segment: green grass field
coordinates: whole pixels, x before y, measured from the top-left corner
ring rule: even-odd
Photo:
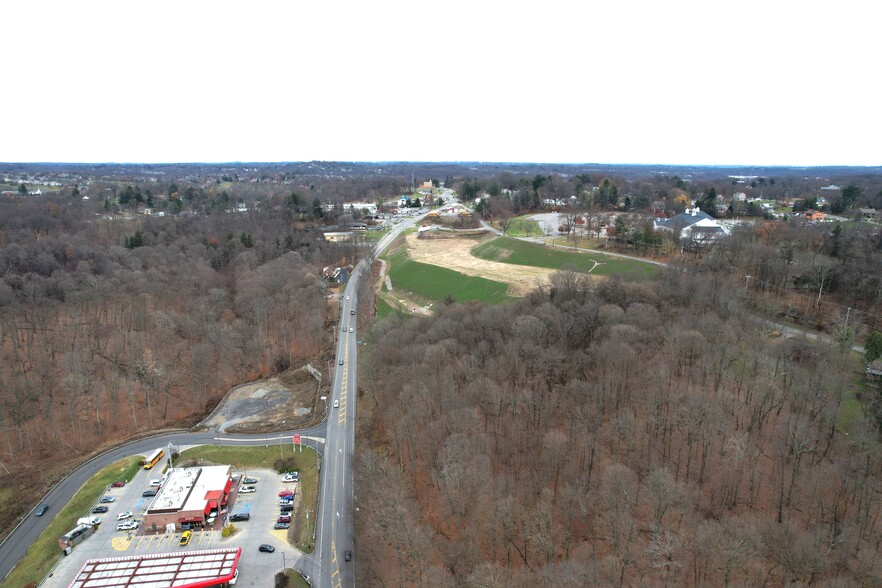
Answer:
[[[382,296],[377,296],[377,306],[376,319],[381,320],[387,317],[404,314],[395,308]]]
[[[28,550],[27,554],[15,567],[3,583],[3,586],[17,587],[40,582],[49,571],[54,562],[63,555],[58,545],[58,538],[75,527],[77,519],[87,514],[112,481],[120,480],[131,480],[142,464],[142,457],[132,457],[118,461],[105,468],[85,483],[69,503],[58,512],[53,512],[52,505],[46,516],[54,516],[53,521]]]
[[[564,251],[507,237],[500,237],[478,246],[472,250],[472,254],[482,259],[513,264],[556,269],[568,268],[597,275],[606,276],[614,274],[623,274],[638,280],[649,279],[655,276],[659,268],[655,265],[633,260],[614,257],[592,252],[584,252]]]
[[[442,301],[448,296],[460,303],[473,301],[495,303],[505,302],[511,299],[506,293],[508,286],[507,284],[478,277],[469,276],[444,268],[411,260],[403,248],[388,253],[385,258],[390,263],[389,272],[393,288],[407,291],[427,301]]]
[[[297,536],[293,537],[295,546],[302,551],[309,553],[313,552],[312,537],[317,501],[319,477],[318,472],[318,453],[305,445],[302,452],[294,452],[291,440],[283,445],[272,444],[274,439],[270,438],[270,447],[234,447],[202,446],[189,449],[181,453],[180,459],[203,459],[220,464],[229,464],[239,469],[247,470],[247,468],[274,469],[278,459],[293,460],[295,468],[300,470],[300,481],[297,485],[301,496],[301,505],[297,513],[299,521],[293,524],[289,532],[289,541],[295,531],[299,531]],[[305,509],[309,509],[312,514],[309,531],[306,526]]]
[[[541,237],[543,233],[538,221],[530,219],[526,217],[519,217],[511,220],[511,222],[506,232],[506,236],[517,237]]]

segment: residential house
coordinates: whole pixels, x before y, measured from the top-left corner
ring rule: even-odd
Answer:
[[[814,221],[823,221],[825,218],[825,213],[817,210],[809,210],[804,213],[805,220]]]
[[[693,208],[667,219],[655,219],[653,223],[654,229],[671,233],[678,239],[683,247],[692,249],[708,246],[729,235],[731,231],[726,227],[722,226],[711,216],[697,208]]]

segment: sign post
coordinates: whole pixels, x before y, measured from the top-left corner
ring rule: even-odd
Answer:
[[[302,452],[301,435],[299,434],[294,434],[293,437],[293,441],[294,445],[299,445],[300,447],[300,452]],[[297,450],[296,446],[294,449]]]

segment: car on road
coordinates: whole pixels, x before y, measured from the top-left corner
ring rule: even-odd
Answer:
[[[233,513],[230,517],[229,521],[234,522],[246,521],[250,520],[250,513]]]
[[[49,506],[45,504],[44,504],[39,507],[35,513],[35,516],[39,517],[43,516],[46,512],[48,510]]]
[[[351,561],[352,557],[352,552],[348,550],[344,552],[344,560],[347,562]]]
[[[280,523],[290,523],[291,521],[291,516],[289,515],[282,515],[278,517],[277,522]]]
[[[338,364],[342,366],[343,364],[344,366],[344,359],[342,358],[340,358]]]
[[[240,487],[239,493],[252,493],[256,492],[256,488],[253,486],[245,486],[241,488]]]
[[[266,544],[262,544],[260,545],[259,546],[259,552],[274,553],[275,549],[272,545]]]
[[[274,525],[274,529],[278,530],[283,529],[287,529],[291,526],[290,525],[289,523],[284,523],[276,522]]]
[[[116,526],[117,531],[121,531],[136,530],[139,525],[137,521],[129,521],[120,523]]]
[[[157,495],[157,491],[155,490],[147,490],[142,493],[142,497],[152,497]]]
[[[342,328],[342,332],[344,332],[345,333],[347,328],[346,325],[343,325]]]
[[[182,535],[179,541],[179,546],[184,546],[188,545],[192,538],[192,531],[188,530],[187,529]]]
[[[111,503],[115,501],[115,497],[105,496],[98,501],[101,503]]]
[[[353,333],[354,332],[354,328],[352,327],[350,327],[349,330],[350,333]]]
[[[290,490],[281,490],[283,491],[279,492],[279,497],[292,496],[294,495],[294,492]]]
[[[132,512],[128,511],[124,511],[126,512],[119,513],[117,516],[117,520],[124,520],[130,518],[134,516]]]
[[[107,506],[95,506],[97,507],[93,508],[91,512],[95,514],[103,513],[107,513],[109,509],[108,508]]]
[[[256,484],[258,481],[258,479],[253,477],[246,477],[242,479],[242,483],[245,484]]]
[[[125,486],[125,482],[123,481],[116,481],[111,484],[111,487],[116,488],[120,488]]]
[[[355,315],[355,311],[353,308],[350,312],[350,315]]]

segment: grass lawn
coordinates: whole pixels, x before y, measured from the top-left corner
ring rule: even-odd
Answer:
[[[132,479],[141,466],[142,457],[136,456],[118,461],[106,467],[84,484],[70,502],[57,513],[53,513],[51,506],[46,516],[54,516],[53,521],[28,550],[27,554],[12,571],[3,584],[5,586],[16,587],[41,582],[56,560],[63,555],[58,545],[58,538],[75,527],[77,519],[87,514],[101,495],[113,481],[123,479],[127,481]],[[115,524],[111,521],[104,524]]]
[[[275,445],[271,443],[269,447],[234,447],[202,446],[189,449],[181,453],[180,459],[203,459],[220,464],[230,464],[239,469],[256,468],[276,470],[276,464],[279,459],[293,460],[294,468],[300,470],[300,481],[297,485],[301,496],[301,503],[289,533],[289,542],[296,531],[293,543],[300,550],[309,553],[313,552],[312,537],[314,527],[319,480],[318,471],[318,453],[305,445],[302,452],[294,452],[289,438],[289,443]],[[306,527],[306,509],[311,510],[310,529]]]
[[[587,252],[564,251],[506,237],[500,237],[473,248],[472,254],[482,259],[513,264],[556,269],[567,268],[602,276],[617,274],[625,274],[637,279],[649,279],[655,276],[659,268],[657,266],[639,261],[609,256],[599,253]]]
[[[514,237],[541,237],[543,233],[538,221],[529,219],[528,217],[519,217],[511,220],[511,222],[505,234]]]
[[[394,289],[398,289],[409,292],[428,301],[442,301],[449,295],[454,301],[462,303],[473,301],[499,303],[512,299],[506,293],[508,284],[477,277],[468,276],[452,270],[429,264],[414,261],[409,258],[404,248],[399,248],[384,257],[390,264],[388,272]]]
[[[380,320],[392,316],[402,314],[398,309],[393,307],[383,296],[377,296],[377,306],[376,319]]]

